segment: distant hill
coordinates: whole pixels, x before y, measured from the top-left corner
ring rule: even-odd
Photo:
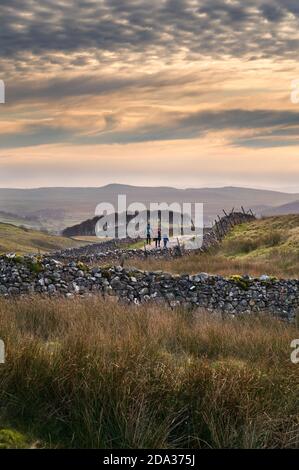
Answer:
[[[0,254],[11,252],[16,252],[21,254],[30,253],[35,253],[39,252],[42,253],[54,250],[64,249],[68,248],[81,246],[83,243],[63,237],[51,235],[34,230],[18,227],[10,224],[0,223]]]
[[[72,226],[68,227],[62,231],[62,235],[68,237],[95,236],[95,230],[97,222],[104,216],[97,216],[93,218],[83,221],[79,224]],[[161,212],[158,215],[160,224],[163,228],[163,220],[170,224],[170,231],[173,226],[173,221],[182,221],[181,215],[173,212],[165,213]],[[115,219],[115,233],[117,237],[118,223],[118,214],[111,214],[107,217],[106,215],[105,221],[110,221],[113,225]],[[142,219],[145,223],[150,221],[150,212],[146,211],[139,214],[140,220]],[[126,223],[127,225],[136,217],[137,213],[126,213]],[[191,219],[186,214],[184,221],[194,227],[194,225]]]
[[[81,222],[94,217],[97,204],[107,202],[116,205],[118,194],[126,194],[128,205],[132,202],[141,202],[147,205],[151,202],[200,202],[204,203],[204,224],[209,224],[215,219],[217,215],[222,213],[222,209],[229,210],[233,207],[238,208],[243,205],[245,209],[256,207],[257,216],[261,214],[265,207],[270,209],[299,200],[299,194],[291,194],[275,191],[233,187],[211,188],[197,188],[179,189],[171,187],[145,187],[116,184],[110,184],[99,188],[90,188],[76,187],[72,188],[60,187],[28,189],[10,189],[0,188],[0,211],[9,212],[21,218],[27,218],[28,225],[33,226],[38,224],[54,233]],[[0,222],[4,219],[0,216]]]
[[[19,215],[4,211],[0,211],[0,222],[3,223],[11,224],[16,226],[20,226],[29,228],[33,228],[39,230],[43,228],[41,224],[38,219],[33,217],[27,216],[23,217]]]
[[[99,221],[100,217],[93,217],[95,218],[85,220],[80,223],[66,228],[62,231],[62,235],[66,237],[90,236],[96,236],[95,232],[95,228],[98,221]]]
[[[281,206],[263,209],[262,214],[263,215],[267,216],[276,215],[299,214],[299,199],[295,201],[281,205]]]

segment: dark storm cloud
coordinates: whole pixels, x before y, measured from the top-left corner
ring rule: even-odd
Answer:
[[[228,111],[194,113],[188,116],[180,116],[172,120],[170,116],[167,123],[143,126],[130,131],[116,130],[119,122],[117,115],[105,115],[106,127],[99,134],[85,135],[79,135],[76,130],[70,128],[53,127],[52,123],[28,125],[22,131],[12,135],[8,134],[0,136],[0,148],[8,148],[65,142],[80,145],[115,144],[126,144],[153,141],[178,140],[182,139],[186,140],[201,137],[211,131],[221,131],[229,129],[251,131],[253,134],[252,138],[246,137],[233,139],[231,143],[236,146],[265,147],[277,146],[277,141],[282,142],[286,145],[295,145],[296,138],[299,134],[299,112],[259,110],[249,111],[236,109]]]
[[[50,52],[75,52],[92,49],[122,53],[121,51],[146,53],[157,48],[170,58],[171,54],[183,48],[191,54],[208,54],[214,55],[229,54],[235,56],[258,52],[266,56],[283,56],[297,53],[298,41],[292,39],[292,32],[296,33],[298,26],[299,5],[297,0],[254,0],[229,2],[224,0],[195,1],[187,0],[133,0],[123,1],[115,0],[103,1],[71,0],[64,2],[57,0],[1,0],[0,13],[1,20],[0,35],[1,52],[2,58],[22,57],[25,52],[31,52],[41,56]],[[290,36],[287,40],[282,34],[280,26],[282,22],[287,22],[290,29]],[[292,18],[288,16],[291,12]]]

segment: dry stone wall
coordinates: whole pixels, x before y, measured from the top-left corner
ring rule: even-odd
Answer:
[[[120,266],[110,267],[89,267],[79,262],[62,263],[52,258],[37,259],[33,257],[26,258],[1,256],[0,261],[0,296],[8,297],[12,296],[41,294],[53,296],[64,296],[72,298],[78,295],[85,296],[93,294],[118,297],[122,302],[138,304],[148,302],[165,302],[172,308],[181,306],[192,310],[202,306],[210,311],[217,311],[235,315],[266,312],[290,322],[294,321],[299,304],[299,280],[281,280],[263,276],[257,279],[248,277],[234,276],[227,278],[200,273],[196,275],[173,275],[161,272],[148,272],[135,269],[129,270]]]

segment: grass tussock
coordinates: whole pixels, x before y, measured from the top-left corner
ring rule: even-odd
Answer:
[[[158,306],[128,307],[94,298],[76,301],[43,299],[10,301],[0,301],[0,336],[6,344],[6,363],[0,366],[1,420],[21,431],[25,431],[48,446],[109,448],[240,447],[299,447],[298,365],[290,363],[290,341],[299,336],[296,328],[269,318],[246,318],[221,320],[203,312],[192,315],[183,311],[172,311]]]

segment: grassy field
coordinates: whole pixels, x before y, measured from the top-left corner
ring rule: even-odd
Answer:
[[[0,253],[15,252],[22,254],[36,252],[44,253],[52,250],[56,250],[74,247],[84,245],[86,243],[59,236],[50,235],[42,232],[14,226],[15,225],[0,223]]]
[[[196,273],[201,271],[216,274],[228,275],[235,274],[247,274],[256,275],[267,274],[282,277],[299,277],[299,215],[287,215],[261,219],[234,227],[218,249],[212,250],[209,254],[189,256],[173,260],[148,260],[144,262],[136,260],[132,263],[138,267],[153,270],[160,269],[177,273]]]
[[[75,240],[88,243],[98,243],[103,242],[111,239],[106,237],[88,236],[76,236],[71,238],[74,240]]]
[[[267,317],[259,318],[220,319],[202,312],[194,316],[182,311],[174,312],[162,307],[129,307],[97,299],[75,300],[24,299],[19,301],[0,300],[0,336],[6,344],[6,363],[0,366],[0,447],[27,447],[162,448],[216,448],[229,447],[234,448],[299,447],[298,366],[290,362],[290,343],[299,333],[295,327]]]

